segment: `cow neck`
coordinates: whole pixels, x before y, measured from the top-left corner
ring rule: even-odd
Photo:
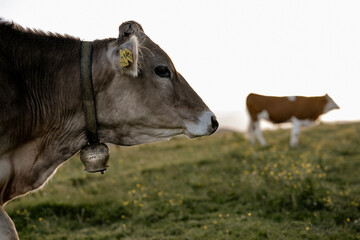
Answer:
[[[82,102],[85,119],[86,134],[89,144],[94,144],[99,143],[97,123],[96,110],[94,91],[93,87],[92,72],[92,42],[82,41],[81,44],[81,59],[80,70],[81,86]]]

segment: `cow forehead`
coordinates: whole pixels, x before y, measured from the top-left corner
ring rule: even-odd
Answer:
[[[145,51],[140,48],[139,59],[140,69],[143,73],[150,72],[154,72],[155,68],[159,66],[166,66],[170,71],[174,77],[177,73],[176,69],[172,61],[168,55],[165,52],[161,51],[151,51],[145,50]]]
[[[140,48],[140,54],[153,62],[163,62],[163,64],[169,64],[173,65],[171,60],[167,53],[157,44],[153,42],[150,38],[146,38],[146,40],[140,43],[139,50]]]

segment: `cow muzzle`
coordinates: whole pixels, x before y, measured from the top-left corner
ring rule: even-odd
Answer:
[[[80,159],[83,164],[84,164],[85,168],[85,170],[91,173],[97,172],[101,172],[103,174],[107,167],[108,167],[107,164],[110,154],[109,148],[105,144],[101,143],[98,143],[94,144],[89,144],[80,150]]]
[[[197,137],[209,135],[213,134],[218,128],[219,124],[214,114],[210,111],[205,111],[199,116],[198,121],[194,122],[186,122],[185,127],[186,125],[186,135],[192,138]]]
[[[212,134],[218,129],[219,125],[219,124],[215,116],[213,116],[215,115],[211,116],[211,134]]]

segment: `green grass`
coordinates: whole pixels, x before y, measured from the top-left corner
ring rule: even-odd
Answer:
[[[319,125],[301,133],[299,146],[293,150],[288,147],[289,130],[266,131],[265,136],[269,143],[268,147],[251,146],[241,133],[229,132],[218,133],[213,136],[190,140],[181,137],[165,142],[129,147],[112,147],[109,168],[104,175],[86,173],[78,158],[71,159],[62,166],[52,180],[41,190],[10,202],[5,208],[16,224],[21,239],[67,239],[190,239],[360,239],[360,123],[336,125]]]

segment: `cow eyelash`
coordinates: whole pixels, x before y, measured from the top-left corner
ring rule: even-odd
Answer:
[[[157,66],[155,69],[155,74],[159,76],[159,77],[166,78],[170,78],[171,76],[170,70],[166,67],[168,66]]]

